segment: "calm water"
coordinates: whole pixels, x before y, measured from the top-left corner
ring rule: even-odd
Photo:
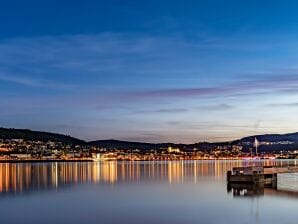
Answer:
[[[85,223],[196,223],[206,224],[211,223],[217,224],[226,223],[247,223],[296,224],[298,219],[298,177],[294,174],[279,175],[278,191],[266,189],[264,191],[249,189],[240,191],[241,195],[237,196],[235,190],[228,190],[226,182],[226,171],[234,166],[249,165],[249,162],[235,161],[179,161],[175,162],[114,162],[92,163],[48,163],[0,164],[0,223],[6,224],[13,223],[31,224],[38,223],[72,224]],[[273,165],[286,166],[291,163],[296,165],[296,161],[265,161],[266,165]]]

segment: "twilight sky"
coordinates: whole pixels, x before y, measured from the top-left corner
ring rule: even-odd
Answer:
[[[120,139],[133,141],[191,143],[204,140],[211,141],[229,140],[252,134],[296,132],[298,128],[298,1],[257,0],[243,1],[236,0],[222,1],[180,1],[176,0],[128,1],[119,0],[77,1],[31,1],[12,1],[2,2],[0,9],[0,126],[58,132],[89,140],[104,139]]]

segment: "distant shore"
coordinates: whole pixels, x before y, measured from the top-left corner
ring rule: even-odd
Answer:
[[[11,160],[0,160],[0,163],[39,163],[56,162],[93,162],[93,160],[92,159],[76,160],[75,159],[71,160],[72,159],[66,160],[57,159],[55,160],[50,160],[42,159],[38,160],[34,159],[26,160],[13,160],[9,159]]]
[[[213,159],[204,158],[200,159],[177,159],[157,160],[119,160],[115,159],[111,160],[98,160],[98,161],[91,159],[51,159],[53,160],[45,159],[24,159],[16,160],[12,159],[2,160],[0,158],[0,163],[43,163],[62,162],[97,162],[102,161],[100,162],[119,161],[130,161],[134,162],[141,161],[204,161],[213,161],[218,160],[222,161],[227,160],[241,160],[245,161],[248,159],[241,158],[237,158],[221,159],[223,158]],[[261,158],[257,160],[281,160],[284,158],[277,158],[273,159],[267,158]],[[250,159],[248,160],[255,161],[255,159],[254,159]],[[285,159],[288,160],[289,158]]]

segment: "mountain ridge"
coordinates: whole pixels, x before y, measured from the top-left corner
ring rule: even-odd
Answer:
[[[165,148],[170,146],[174,147],[178,147],[182,149],[204,148],[207,149],[212,146],[219,145],[228,145],[243,144],[246,142],[253,142],[256,137],[260,142],[290,142],[294,144],[289,148],[298,148],[298,132],[282,134],[267,134],[247,136],[237,140],[222,142],[200,142],[191,144],[164,143],[153,143],[132,141],[128,141],[113,139],[109,139],[90,141],[86,141],[63,134],[54,133],[41,131],[33,131],[29,129],[25,129],[5,128],[1,127],[0,130],[0,139],[21,139],[37,141],[48,141],[61,142],[66,144],[79,145],[93,146],[111,149],[117,148],[130,149],[138,149],[142,150],[155,149]],[[267,146],[261,146],[265,149]]]

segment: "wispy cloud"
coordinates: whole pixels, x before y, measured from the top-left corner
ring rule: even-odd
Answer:
[[[228,104],[222,103],[220,104],[214,104],[208,105],[204,105],[197,107],[196,108],[196,109],[201,110],[211,111],[216,110],[214,111],[228,110],[234,108],[233,106]]]
[[[265,92],[269,93],[276,92],[288,92],[297,91],[298,85],[298,76],[291,74],[282,74],[283,78],[281,81],[279,76],[276,74],[272,75],[272,74],[265,73],[265,75],[250,79],[245,80],[241,80],[234,82],[228,82],[219,86],[202,87],[192,88],[194,87],[186,88],[162,89],[140,91],[138,92],[132,92],[127,94],[133,98],[171,98],[208,97],[215,97],[230,96],[242,94],[249,94],[253,95]]]
[[[166,113],[164,114],[171,113],[183,113],[188,111],[188,109],[184,108],[165,108],[163,109],[148,110],[144,110],[134,111],[134,113],[141,113],[139,114],[146,113],[144,114],[149,113]]]
[[[1,80],[12,81],[25,85],[38,86],[50,86],[51,88],[59,84],[75,84],[82,87],[84,84],[83,80],[90,85],[103,85],[98,78],[117,77],[124,77],[129,80],[131,78],[149,80],[156,78],[160,80],[164,78],[175,81],[179,80],[198,79],[197,73],[200,77],[209,76],[208,74],[202,74],[201,69],[206,63],[210,64],[210,61],[205,61],[204,58],[214,54],[218,50],[225,50],[223,51],[235,50],[235,41],[207,36],[202,37],[195,41],[191,41],[181,36],[153,36],[137,34],[121,33],[102,33],[91,35],[77,35],[49,36],[26,38],[17,38],[1,40],[0,45],[0,63],[1,71],[8,75]],[[195,88],[191,90],[172,90],[172,92],[162,92],[152,91],[156,95],[174,95],[178,91],[191,94],[195,92],[201,94],[218,90],[212,89],[199,89]],[[249,47],[239,47],[248,45],[244,43],[238,43],[236,48],[240,51],[247,51],[247,49],[258,49],[259,43],[255,47],[256,41],[252,41]],[[262,43],[263,47],[267,43]],[[12,77],[8,79],[7,76]]]
[[[298,102],[294,102],[292,103],[281,103],[267,104],[267,106],[272,107],[283,107],[290,108],[288,107],[293,108],[298,108]]]
[[[9,75],[0,73],[0,80],[2,81],[9,82],[21,85],[32,87],[40,87],[56,89],[67,89],[74,88],[74,85],[67,85],[62,83],[58,83],[52,82],[47,80],[27,77],[18,76],[10,74]]]

